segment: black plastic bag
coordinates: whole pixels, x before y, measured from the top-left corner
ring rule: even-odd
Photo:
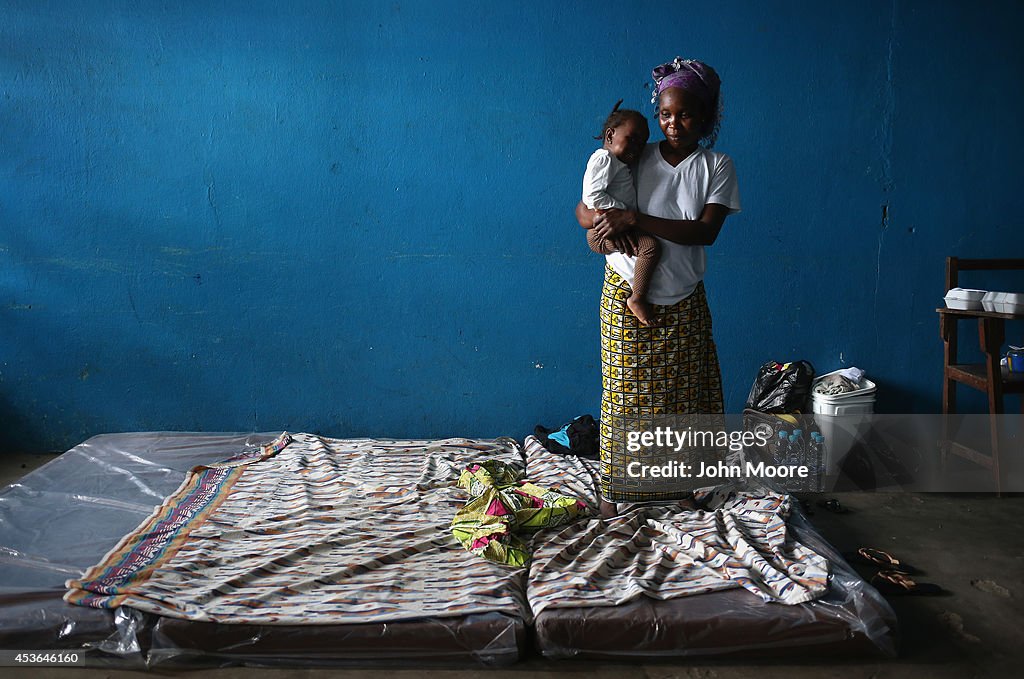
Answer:
[[[747,399],[746,408],[770,413],[797,413],[805,411],[815,373],[814,367],[808,362],[802,360],[785,364],[769,361],[761,367]]]
[[[591,415],[582,415],[557,430],[550,430],[540,425],[536,425],[534,433],[545,448],[554,453],[564,455],[569,454],[581,457],[597,458],[599,449],[599,432],[597,423]]]

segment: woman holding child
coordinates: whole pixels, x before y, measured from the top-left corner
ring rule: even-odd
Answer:
[[[639,423],[651,423],[655,417],[688,414],[720,414],[724,411],[720,371],[703,280],[706,261],[704,247],[714,243],[727,216],[740,210],[737,180],[730,157],[712,150],[718,134],[721,114],[719,76],[704,62],[678,59],[654,68],[656,115],[665,140],[645,145],[635,168],[637,209],[593,210],[580,203],[575,212],[580,225],[595,232],[592,237],[613,243],[615,251],[608,254],[600,309],[602,378],[601,443],[603,514],[613,509],[609,502],[673,499],[641,489],[623,489],[623,465],[612,462],[623,459],[626,434]],[[660,249],[645,297],[653,309],[653,318],[642,322],[629,309],[639,236],[654,236]]]

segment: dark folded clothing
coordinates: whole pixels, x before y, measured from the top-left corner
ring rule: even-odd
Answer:
[[[599,449],[599,432],[597,423],[591,415],[581,415],[559,429],[555,430],[548,429],[540,425],[535,426],[534,434],[547,449],[553,453],[565,455],[570,454],[580,457],[597,458]]]

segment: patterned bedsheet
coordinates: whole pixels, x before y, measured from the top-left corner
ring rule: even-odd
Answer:
[[[522,572],[469,555],[448,530],[454,513],[466,502],[467,492],[457,487],[460,471],[471,462],[488,458],[520,461],[519,447],[512,439],[419,441],[335,440],[307,434],[284,435],[255,452],[194,469],[175,493],[80,579],[68,581],[67,602],[101,608],[128,606],[156,614],[193,620],[230,623],[329,624],[377,622],[500,611],[528,618]]]
[[[725,589],[742,587],[766,601],[795,605],[821,597],[828,588],[829,560],[791,538],[785,522],[791,511],[791,498],[762,489],[725,486],[697,491],[693,502],[684,506],[677,504],[619,505],[618,517],[606,520],[592,518],[536,534],[527,592],[533,616],[548,608],[618,605],[643,596],[661,600]],[[590,506],[598,505],[600,481],[599,462],[549,453],[534,437],[526,438],[527,477],[539,485],[582,498]]]

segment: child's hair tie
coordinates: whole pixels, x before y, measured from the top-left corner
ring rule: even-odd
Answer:
[[[626,120],[633,120],[636,124],[641,125],[646,133],[648,126],[647,121],[643,114],[637,111],[629,109],[619,109],[624,99],[619,99],[615,104],[609,116],[607,117],[599,135],[593,137],[598,140],[603,139],[606,133],[609,128],[616,128]]]

